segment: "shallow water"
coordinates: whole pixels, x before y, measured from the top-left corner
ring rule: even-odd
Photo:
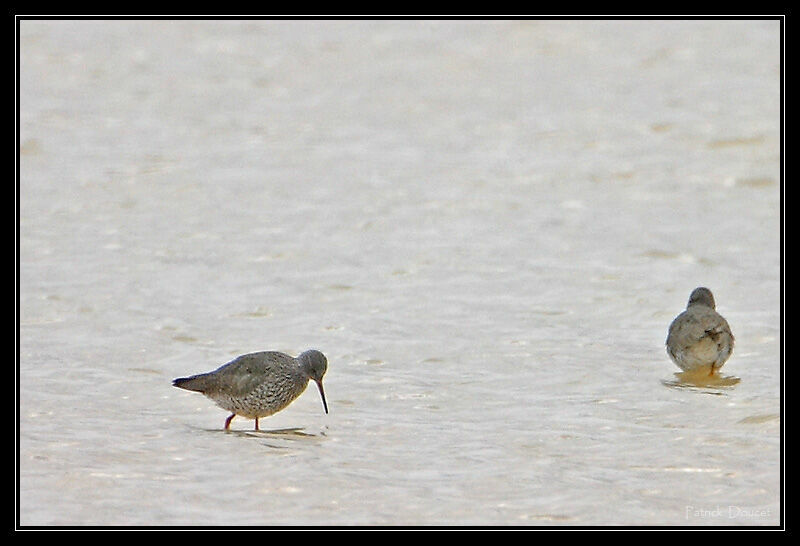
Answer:
[[[19,525],[777,525],[780,517],[780,177],[779,26],[777,21],[283,22],[98,22],[25,20],[20,27]],[[312,346],[326,353],[330,366],[324,382],[331,414],[325,415],[313,384],[292,406],[259,424],[237,417],[230,433],[221,430],[227,414],[201,395],[172,388],[172,378],[210,370],[244,352],[278,349],[295,355]],[[668,325],[698,285],[711,288],[736,337],[735,353],[720,373],[733,384],[697,386],[679,378],[663,347]]]

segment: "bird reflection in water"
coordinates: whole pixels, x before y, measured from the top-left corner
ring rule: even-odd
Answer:
[[[666,387],[699,390],[713,394],[723,394],[722,391],[732,388],[742,380],[738,377],[732,376],[724,376],[718,373],[711,374],[708,367],[693,370],[674,373],[674,379],[661,381]]]

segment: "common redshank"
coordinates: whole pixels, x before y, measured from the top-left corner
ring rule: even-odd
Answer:
[[[716,312],[713,294],[707,287],[697,287],[691,294],[685,311],[678,315],[670,325],[666,345],[667,352],[676,365],[686,372],[697,372],[710,367],[709,375],[720,369],[728,359],[733,351],[734,337],[726,320]]]
[[[183,378],[174,379],[173,385],[180,388],[201,393],[212,400],[220,407],[233,413],[225,420],[225,430],[229,430],[232,419],[237,415],[255,420],[255,430],[259,431],[259,418],[271,415],[285,408],[305,390],[310,379],[317,383],[325,412],[329,413],[322,384],[322,380],[327,368],[327,358],[318,350],[307,350],[295,358],[283,353],[274,351],[257,352],[243,355],[213,371]]]

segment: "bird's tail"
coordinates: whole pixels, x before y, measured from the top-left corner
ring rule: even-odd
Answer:
[[[207,374],[199,374],[191,377],[179,378],[173,380],[173,386],[187,390],[198,392],[204,392],[207,387]]]

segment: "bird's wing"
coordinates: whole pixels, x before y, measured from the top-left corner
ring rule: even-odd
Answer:
[[[670,327],[667,343],[682,348],[690,347],[707,337],[716,340],[719,335],[727,335],[734,340],[727,321],[712,309],[693,309],[683,313],[677,317]]]
[[[242,355],[218,369],[217,391],[236,397],[244,396],[251,392],[272,375],[276,376],[285,372],[292,364],[292,358],[282,353],[271,351],[266,351]]]

